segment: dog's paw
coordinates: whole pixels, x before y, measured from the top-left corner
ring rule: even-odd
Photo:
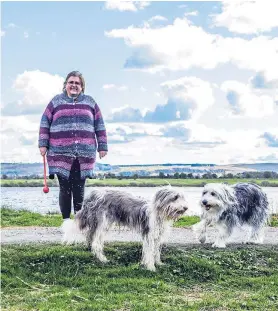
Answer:
[[[145,266],[145,267],[147,270],[155,272],[156,270],[155,266],[153,265],[149,266]]]
[[[166,264],[161,261],[159,261],[155,263],[157,266],[164,266]]]
[[[216,242],[212,244],[212,247],[215,248],[226,248],[226,244],[224,243],[216,243]]]
[[[155,272],[156,270],[155,265],[153,264],[146,264],[141,262],[140,266],[144,269]]]
[[[99,260],[103,263],[108,263],[109,261],[106,257],[102,257],[101,260],[99,257]]]

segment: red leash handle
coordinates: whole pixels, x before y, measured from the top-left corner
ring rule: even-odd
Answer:
[[[44,193],[48,193],[49,191],[49,189],[47,185],[46,176],[46,162],[45,155],[43,156],[44,170],[44,186],[43,191]]]

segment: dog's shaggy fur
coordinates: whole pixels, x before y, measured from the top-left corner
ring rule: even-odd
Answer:
[[[229,186],[224,184],[216,184],[213,183],[205,185],[200,203],[202,210],[201,221],[192,228],[198,232],[198,238],[201,243],[205,243],[207,236],[206,237],[207,226],[211,224],[215,224],[218,231],[216,240],[212,246],[222,248],[226,247],[226,241],[236,226],[248,225],[252,227],[251,235],[246,242],[253,243],[263,243],[263,227],[267,221],[269,204],[266,195],[259,186],[251,183],[239,183],[233,186]]]
[[[63,242],[69,244],[76,242],[78,239],[77,235],[81,233],[85,236],[88,245],[96,256],[102,263],[108,261],[103,253],[104,237],[107,230],[114,224],[124,225],[136,230],[142,235],[143,243],[142,258],[141,262],[147,269],[155,271],[155,264],[161,264],[160,255],[160,250],[162,239],[167,227],[170,227],[171,222],[177,219],[188,209],[186,200],[183,194],[169,187],[163,187],[155,193],[153,200],[149,203],[145,199],[134,196],[127,192],[107,189],[93,190],[89,196],[84,201],[82,209],[76,215],[74,221],[70,220],[66,221],[63,227],[64,233]]]

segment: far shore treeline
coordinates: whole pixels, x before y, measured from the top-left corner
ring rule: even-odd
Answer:
[[[91,179],[87,179],[86,186],[90,186],[99,187],[103,186],[128,187],[153,187],[165,185],[195,187],[203,187],[205,184],[213,182],[220,183],[234,184],[238,182],[251,182],[264,187],[278,187],[278,174],[274,172],[249,172],[245,174],[243,173],[234,175],[230,173],[222,176],[218,176],[215,174],[209,174],[197,175],[181,173],[176,173],[172,175],[161,173],[157,176],[139,176],[137,173],[132,176],[117,176],[114,174],[109,173],[95,176]],[[25,176],[18,178],[11,179],[4,176],[1,177],[1,187],[41,187],[44,183],[43,178],[38,176]],[[48,186],[53,187],[58,186],[57,177],[53,180],[48,179],[47,182]]]

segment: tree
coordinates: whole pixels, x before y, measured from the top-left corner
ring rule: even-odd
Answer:
[[[165,174],[163,172],[159,172],[159,178],[165,178]]]
[[[226,178],[230,178],[230,179],[234,178],[234,175],[232,173],[228,173],[226,176]]]
[[[186,174],[182,172],[181,174],[180,172],[180,178],[182,179],[186,179],[187,175]]]
[[[263,178],[267,178],[267,179],[272,177],[272,173],[268,171],[265,171],[263,174]]]

